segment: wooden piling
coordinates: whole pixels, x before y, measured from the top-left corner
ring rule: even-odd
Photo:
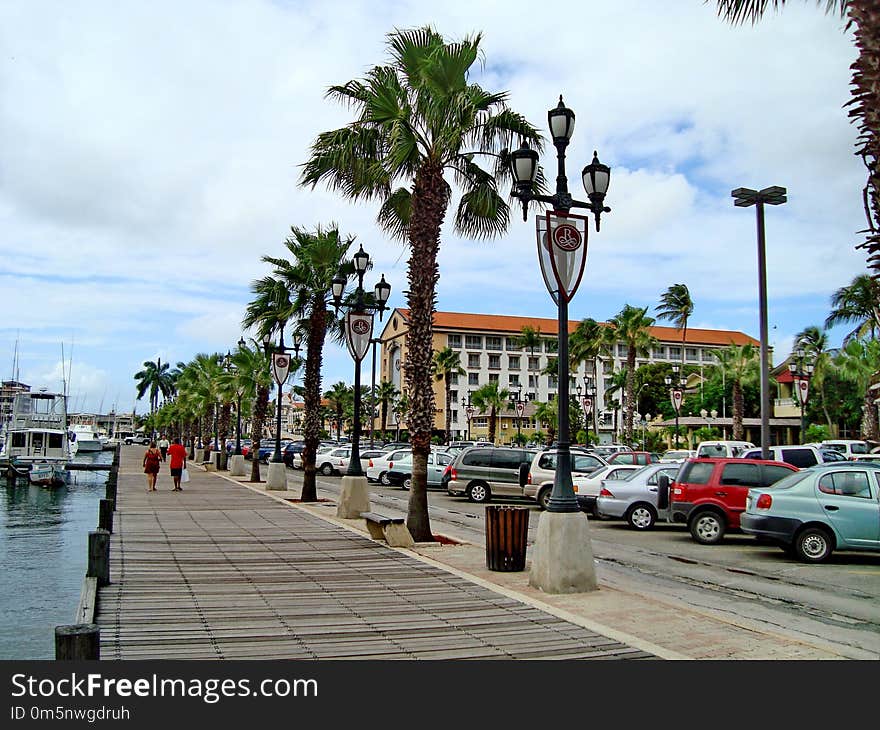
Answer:
[[[99,626],[95,623],[55,626],[55,660],[96,660],[100,658],[100,647]]]
[[[110,581],[109,563],[110,533],[105,529],[99,529],[89,533],[88,546],[88,557],[87,576],[97,578],[99,587],[109,585]]]
[[[115,509],[115,500],[111,499],[99,499],[99,515],[98,528],[105,530],[109,533],[113,534],[113,513]]]

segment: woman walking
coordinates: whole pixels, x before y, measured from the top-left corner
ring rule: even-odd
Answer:
[[[156,486],[157,477],[162,459],[161,453],[157,446],[156,442],[152,440],[144,456],[143,462],[144,472],[147,476],[147,491],[157,491]]]

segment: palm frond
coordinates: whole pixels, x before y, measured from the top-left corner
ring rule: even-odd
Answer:
[[[381,197],[386,194],[390,185],[389,177],[379,161],[383,157],[386,145],[384,134],[381,130],[362,126],[351,126],[320,134],[312,146],[309,160],[302,165],[301,184],[314,187],[322,180],[332,190],[336,190],[353,199]]]
[[[466,236],[485,239],[502,234],[506,229],[509,223],[509,208],[504,199],[500,196],[495,188],[494,178],[488,181],[478,182],[462,195],[456,214],[455,228],[458,233]]]
[[[381,228],[396,240],[406,241],[408,237],[410,224],[412,216],[412,194],[407,188],[398,188],[387,197],[380,208],[377,218],[377,222]]]

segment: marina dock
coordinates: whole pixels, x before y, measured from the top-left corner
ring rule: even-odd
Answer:
[[[109,552],[109,585],[98,588],[95,622],[99,627],[101,659],[339,659],[346,658],[389,659],[509,658],[630,659],[652,658],[650,654],[572,623],[421,559],[413,552],[392,547],[214,473],[190,466],[191,480],[175,493],[166,467],[160,473],[157,492],[146,492],[139,447],[123,447],[117,489],[117,501]]]

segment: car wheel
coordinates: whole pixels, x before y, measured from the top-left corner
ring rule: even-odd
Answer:
[[[324,463],[319,470],[322,475],[327,476],[331,476],[334,472],[332,465],[328,463]]]
[[[468,499],[472,502],[479,503],[484,503],[490,501],[491,495],[488,485],[482,482],[475,482],[468,487],[467,494]]]
[[[410,476],[405,478],[402,483],[402,486],[404,490],[410,490],[412,485],[412,477]]]
[[[545,510],[548,508],[550,497],[552,493],[552,488],[548,487],[542,490],[539,494],[537,500],[540,509]]]
[[[689,524],[689,528],[693,539],[698,543],[705,545],[710,545],[720,543],[724,536],[726,529],[726,523],[723,517],[718,513],[712,510],[705,510],[698,513],[692,517]]]
[[[644,503],[640,503],[635,505],[627,512],[626,521],[631,528],[642,531],[652,529],[656,521],[657,516],[656,512],[652,506]]]
[[[390,486],[390,481],[388,477],[387,472],[382,472],[379,477],[379,483],[385,486]]]
[[[797,558],[803,562],[812,563],[819,563],[827,560],[833,550],[833,543],[830,534],[824,529],[816,527],[811,527],[802,531],[796,538],[794,545],[794,551]]]

